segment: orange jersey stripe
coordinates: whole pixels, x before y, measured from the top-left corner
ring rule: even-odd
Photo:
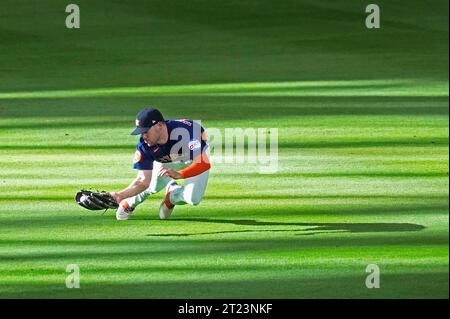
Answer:
[[[204,152],[196,157],[191,165],[179,171],[180,174],[182,175],[183,179],[191,177],[196,176],[206,171],[211,168],[211,165],[207,156]]]

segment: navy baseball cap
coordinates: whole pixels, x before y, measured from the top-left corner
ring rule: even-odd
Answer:
[[[165,121],[162,115],[159,110],[151,108],[146,108],[141,111],[137,114],[136,123],[136,129],[130,134],[133,135],[138,135],[146,132],[154,125],[161,121]]]

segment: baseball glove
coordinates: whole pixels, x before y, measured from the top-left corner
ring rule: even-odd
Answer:
[[[103,192],[97,192],[86,190],[81,190],[76,193],[75,199],[78,204],[83,207],[90,210],[103,210],[111,208],[118,208],[119,204],[116,201],[111,195],[110,193],[102,191]]]

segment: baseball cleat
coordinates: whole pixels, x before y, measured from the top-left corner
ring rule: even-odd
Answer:
[[[123,201],[119,206],[119,207],[116,212],[116,219],[119,220],[127,220],[133,212],[134,208],[130,207],[128,203],[125,201]]]

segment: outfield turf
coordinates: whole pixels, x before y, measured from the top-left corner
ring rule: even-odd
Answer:
[[[60,1],[0,1],[0,298],[9,298],[329,298],[449,298],[448,154],[448,1],[376,1],[382,7],[381,30],[367,30],[364,25],[366,1],[126,1],[76,0],[81,9],[81,29],[65,29],[65,4]],[[130,136],[136,112],[145,106],[159,107],[167,118],[198,118],[206,128],[277,128],[279,132],[279,172],[263,176],[253,164],[213,164],[205,197],[199,207],[176,207],[172,220],[159,221],[157,210],[163,194],[157,194],[139,207],[131,220],[117,223],[112,210],[102,214],[81,209],[73,200],[75,192],[83,186],[115,191],[127,186],[137,173],[131,168],[136,138]],[[366,289],[366,265],[377,264],[382,272],[380,289]],[[66,289],[66,265],[79,264],[81,289]]]

